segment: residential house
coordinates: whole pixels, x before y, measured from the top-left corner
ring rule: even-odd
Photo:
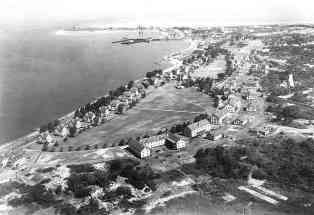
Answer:
[[[218,115],[214,114],[212,114],[209,118],[209,123],[213,125],[219,125],[220,124],[220,120]]]
[[[133,99],[134,96],[133,95],[130,91],[126,91],[123,93],[123,97],[124,96],[130,99]]]
[[[187,126],[184,132],[186,136],[190,137],[194,137],[200,134],[201,133],[208,131],[211,129],[211,125],[207,119],[204,119],[197,122],[191,124]]]
[[[157,147],[164,145],[166,140],[166,136],[162,134],[161,135],[157,135],[146,138],[140,139],[142,140],[138,141],[146,147],[151,149]]]
[[[171,147],[176,149],[178,149],[176,150],[181,149],[186,147],[187,142],[183,137],[176,134],[170,133],[168,133],[166,139],[168,143],[169,143]]]
[[[245,125],[247,122],[247,120],[245,119],[240,118],[236,118],[236,119],[232,121],[232,125],[241,126]]]
[[[236,109],[233,105],[227,104],[224,108],[227,112],[232,113],[233,113],[237,110]]]
[[[127,98],[129,97],[126,97],[122,95],[118,97],[119,101],[125,105],[127,105],[128,107],[129,103],[131,103],[129,99]]]
[[[110,110],[115,111],[117,110],[118,106],[120,103],[120,101],[118,100],[112,100],[110,104]]]
[[[123,114],[125,111],[126,113],[126,111],[128,107],[128,106],[122,103],[120,103],[117,108],[116,112],[120,114]]]
[[[131,139],[128,143],[130,151],[134,153],[137,156],[141,158],[146,158],[150,156],[151,154],[151,152],[149,148],[144,146],[143,144],[138,141]]]
[[[156,77],[152,77],[151,80],[153,84],[155,87],[159,87],[161,85],[161,81],[160,78]]]
[[[138,88],[134,87],[133,86],[130,90],[130,91],[135,97],[139,98],[140,95],[139,90]]]
[[[262,127],[258,129],[257,130],[257,135],[260,136],[265,136],[263,137],[268,136],[272,133],[273,129],[272,127],[265,126],[263,127]]]

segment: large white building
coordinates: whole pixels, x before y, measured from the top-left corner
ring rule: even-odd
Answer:
[[[178,150],[186,147],[187,142],[180,136],[172,133],[168,133],[167,137],[167,141],[171,144],[172,147]]]
[[[161,146],[165,144],[166,139],[165,135],[161,134],[161,135],[152,136],[147,138],[141,139],[139,142],[143,144],[146,147],[151,149],[157,147]]]
[[[187,126],[185,130],[185,135],[189,137],[194,137],[198,135],[203,132],[209,131],[211,129],[211,125],[207,119],[203,119],[203,120],[196,122]]]
[[[151,154],[151,152],[149,148],[145,146],[141,143],[135,140],[131,139],[128,144],[129,145],[129,149],[137,156],[141,158],[146,158],[150,156]]]

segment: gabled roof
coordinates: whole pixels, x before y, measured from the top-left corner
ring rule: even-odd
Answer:
[[[192,130],[194,130],[200,127],[206,126],[206,125],[210,124],[208,120],[206,119],[202,119],[204,120],[201,120],[192,124],[188,125],[187,127]]]
[[[159,141],[166,138],[167,137],[163,134],[159,135],[157,135],[142,139],[139,141],[140,143],[145,144],[150,142],[154,142]]]
[[[136,140],[132,139],[128,142],[128,144],[130,148],[139,152],[143,150],[145,148],[146,148],[143,144]]]
[[[180,137],[179,136],[175,134],[170,132],[169,134],[168,132],[167,138],[172,140],[172,141],[176,142],[180,140]]]

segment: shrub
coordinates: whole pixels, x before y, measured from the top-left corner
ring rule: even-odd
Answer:
[[[78,173],[88,172],[92,172],[96,170],[92,164],[87,163],[85,164],[79,164],[73,165],[69,165],[66,167],[70,168],[71,172]]]
[[[57,212],[61,215],[76,215],[76,209],[73,205],[66,203],[64,203],[59,206],[58,207],[56,212]]]
[[[42,151],[48,151],[48,144],[43,144],[42,149]]]
[[[8,204],[14,207],[17,207],[21,205],[26,205],[32,203],[36,203],[43,206],[48,207],[56,203],[56,201],[51,190],[47,190],[44,185],[40,184],[35,184],[37,185],[31,186],[27,189],[25,193],[23,193],[21,197],[17,198],[15,198],[9,201]]]

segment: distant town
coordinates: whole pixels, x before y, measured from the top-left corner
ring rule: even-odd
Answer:
[[[209,205],[208,214],[314,214],[314,98],[313,85],[314,27],[309,25],[267,25],[263,26],[240,26],[205,28],[177,27],[157,30],[165,32],[164,40],[189,40],[190,48],[164,57],[172,64],[169,68],[150,71],[141,79],[129,81],[88,103],[82,105],[63,117],[46,123],[32,133],[1,146],[0,190],[2,201],[13,211],[30,205],[37,210],[48,210],[53,214],[139,214],[152,213],[163,205],[180,198],[183,205],[196,198],[205,200]],[[138,38],[125,38],[115,42],[111,45],[132,45],[139,42],[151,42],[158,39],[143,37],[146,28],[139,26],[133,30],[140,32]],[[93,31],[101,29],[74,27],[70,31]],[[194,210],[201,210],[194,204]]]

